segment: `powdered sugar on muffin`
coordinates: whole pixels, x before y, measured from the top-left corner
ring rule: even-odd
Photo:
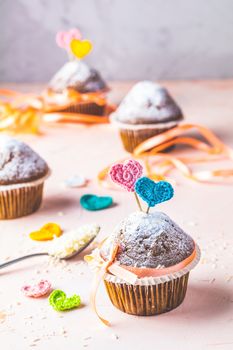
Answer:
[[[87,92],[92,92],[104,89],[106,88],[106,85],[99,73],[95,70],[90,68],[84,61],[75,60],[66,63],[54,76],[50,82],[49,86],[53,91],[57,92],[61,92],[67,88],[72,88],[82,93]]]
[[[120,122],[132,124],[145,124],[166,122],[182,120],[183,116],[180,108],[173,99],[170,95],[167,90],[158,84],[150,81],[143,81],[134,85],[133,87],[125,97],[117,109],[111,116]]]
[[[0,138],[0,185],[5,185],[21,183],[28,182],[39,179],[44,176],[48,173],[48,166],[46,162],[34,151],[30,147],[24,143],[20,141],[10,137],[6,135],[1,135]]]
[[[107,257],[109,255],[110,247],[114,244],[118,244],[120,248],[117,258],[121,265],[140,267],[155,268],[159,266],[168,267],[177,264],[189,256],[194,251],[195,245],[191,237],[185,233],[182,229],[165,214],[160,212],[156,212],[148,214],[141,212],[135,212],[130,215],[117,226],[112,235],[103,246],[101,251],[103,255]]]

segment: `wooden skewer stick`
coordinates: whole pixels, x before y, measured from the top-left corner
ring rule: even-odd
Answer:
[[[140,210],[141,212],[142,210],[142,208],[138,197],[135,191],[134,193],[136,200],[137,203]]]

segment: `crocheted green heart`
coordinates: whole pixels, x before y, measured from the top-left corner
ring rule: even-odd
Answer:
[[[81,300],[79,296],[75,294],[72,296],[68,298],[67,298],[65,293],[61,290],[55,290],[50,294],[49,298],[49,302],[52,307],[57,311],[64,311],[79,307],[81,303]]]
[[[112,197],[108,196],[98,196],[91,194],[86,194],[81,197],[80,202],[81,206],[87,210],[92,211],[101,210],[109,207],[112,205],[113,201]]]

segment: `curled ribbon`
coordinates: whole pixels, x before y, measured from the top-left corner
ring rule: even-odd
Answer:
[[[233,168],[227,169],[221,169],[198,171],[193,171],[190,165],[197,163],[206,163],[214,161],[227,160],[233,161],[233,150],[227,146],[211,131],[207,128],[203,126],[195,124],[182,124],[165,132],[155,136],[145,141],[135,148],[133,155],[136,159],[141,159],[144,163],[148,177],[156,181],[168,179],[169,176],[172,170],[176,169],[184,176],[194,181],[206,183],[215,183],[215,180],[220,178],[226,180],[233,176]],[[175,155],[162,153],[162,151],[171,146],[180,144],[189,146],[198,151],[205,153],[207,155],[201,156],[190,156],[186,157],[181,155]],[[108,182],[107,177],[110,166],[102,170],[98,175],[98,179],[100,184],[106,187],[111,187]],[[204,141],[201,141],[197,138],[193,136],[183,136],[183,133],[195,130],[195,128],[204,139]]]
[[[102,92],[94,93],[86,93],[82,94],[72,90],[68,90],[62,94],[56,94],[50,91],[42,94],[21,93],[16,91],[5,89],[0,89],[0,95],[4,96],[4,101],[0,101],[0,113],[1,117],[0,122],[0,131],[9,130],[13,132],[38,133],[39,131],[39,124],[41,120],[45,122],[68,123],[100,124],[109,122],[108,116],[115,108],[113,104],[108,104],[103,96]],[[90,114],[63,112],[68,107],[77,102],[80,103],[85,102],[94,103],[100,106],[105,106],[105,114],[102,116]]]
[[[79,93],[78,91],[71,89],[67,89],[62,93],[56,93],[51,90],[48,90],[42,94],[45,104],[45,108],[46,112],[51,112],[59,110],[58,109],[65,108],[69,107],[70,104],[76,102],[86,102],[95,103],[100,106],[102,106],[106,105],[106,100],[102,92],[84,93]]]
[[[91,290],[90,302],[93,309],[97,316],[106,326],[110,326],[110,322],[102,317],[100,315],[97,309],[96,303],[96,299],[97,291],[102,280],[106,272],[115,259],[116,256],[118,251],[119,246],[113,246],[109,256],[109,259],[101,265],[101,266],[96,273],[94,278]],[[88,261],[87,258],[86,261]]]
[[[21,133],[30,133],[37,134],[39,131],[40,112],[35,108],[31,106],[23,107],[15,107],[8,102],[2,103],[0,101],[0,131],[8,130],[14,133],[20,132]]]

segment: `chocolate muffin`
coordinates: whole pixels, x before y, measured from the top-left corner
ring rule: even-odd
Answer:
[[[34,151],[27,145],[21,141],[17,140],[5,135],[1,135],[0,138],[0,185],[4,185],[17,184],[34,181],[43,177],[48,173],[48,166],[46,162]]]
[[[158,134],[168,130],[178,124],[183,118],[183,114],[180,108],[165,88],[151,81],[142,81],[133,86],[133,87],[125,97],[116,110],[111,116],[111,122],[118,127],[123,144],[126,150],[132,153],[136,146],[147,139]]]
[[[49,84],[48,88],[44,94],[45,103],[47,107],[47,111],[50,112],[58,111],[76,113],[101,116],[105,114],[106,100],[106,92],[108,91],[108,87],[98,71],[88,67],[88,65],[82,61],[76,60],[68,62],[54,75]]]
[[[61,93],[66,89],[72,89],[81,93],[86,93],[102,91],[106,90],[107,86],[105,82],[98,71],[94,69],[88,67],[88,65],[82,61],[75,60],[66,63],[54,76],[51,80],[49,84],[49,88],[51,88],[54,92]]]
[[[127,313],[138,315],[154,315],[169,311],[181,304],[184,299],[187,288],[189,273],[192,268],[196,265],[200,257],[199,249],[191,237],[187,234],[173,221],[165,214],[160,212],[156,212],[149,214],[142,212],[137,212],[130,215],[117,226],[113,233],[105,242],[100,250],[100,255],[104,261],[110,260],[113,247],[117,247],[117,253],[114,259],[112,267],[110,266],[104,281],[109,296],[114,306]],[[132,273],[136,278],[134,283],[124,280],[125,272],[121,275],[118,275],[119,268],[128,273]]]
[[[168,267],[173,266],[184,260],[193,253],[195,246],[193,239],[188,235],[175,223],[165,214],[160,212],[156,212],[149,214],[141,212],[136,212],[131,215],[120,223],[113,235],[114,239],[119,245],[119,250],[116,258],[121,265],[146,268]],[[110,246],[113,244],[110,241]]]
[[[1,135],[0,138],[0,219],[11,219],[30,214],[38,209],[41,203],[45,178],[49,175],[49,169],[47,163],[35,152],[27,145],[20,141],[5,135]]]

